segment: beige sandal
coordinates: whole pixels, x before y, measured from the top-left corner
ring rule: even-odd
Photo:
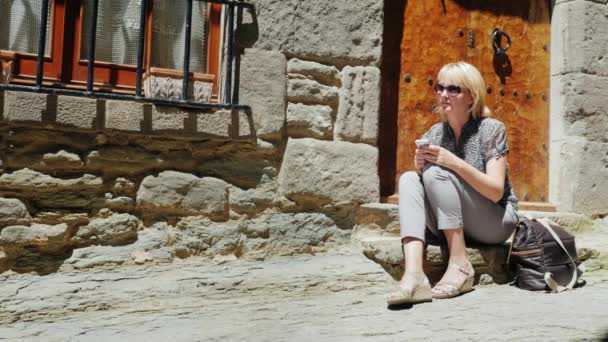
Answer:
[[[473,290],[474,276],[475,272],[470,262],[466,265],[459,265],[454,263],[448,264],[448,269],[455,269],[463,273],[467,276],[466,280],[460,284],[452,282],[440,282],[435,285],[432,289],[432,297],[436,299],[445,299],[454,297],[464,293],[469,292]]]
[[[417,285],[412,290],[404,289],[398,284],[394,292],[390,294],[387,300],[387,304],[390,305],[413,304],[432,301],[432,296],[430,284],[427,277],[424,273],[405,273],[404,277],[409,277],[414,279]],[[397,292],[398,296],[394,296]]]

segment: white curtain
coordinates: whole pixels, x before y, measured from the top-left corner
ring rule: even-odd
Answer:
[[[142,0],[99,0],[96,42],[96,60],[118,64],[136,65],[137,61],[137,47],[140,29],[139,24],[140,9],[142,5]],[[152,29],[152,66],[170,69],[183,70],[183,64],[187,0],[153,0]],[[206,13],[207,3],[200,1],[193,1],[193,13],[190,60],[190,72],[206,72]],[[85,0],[85,21],[82,40],[81,59],[87,59],[90,33],[90,15],[92,0]]]
[[[0,21],[0,50],[6,50],[23,53],[37,53],[39,40],[41,18],[42,0],[0,0],[0,15],[2,18]],[[52,33],[50,29],[51,14],[50,5],[48,10],[47,31],[47,39],[45,53],[48,54],[50,50],[50,37]]]
[[[99,61],[107,62],[117,64],[124,64],[133,65],[137,64],[137,47],[139,34],[140,30],[139,25],[139,17],[142,0],[99,0],[98,10],[95,59]],[[88,59],[88,55],[91,27],[91,14],[92,0],[84,0],[84,20],[80,58],[84,60]]]
[[[186,0],[153,0],[152,66],[170,69],[183,70],[183,64],[185,45],[185,33],[187,2]],[[193,1],[191,33],[190,68],[190,72],[207,72],[206,60],[207,26],[206,18],[207,8],[207,3],[202,1]]]

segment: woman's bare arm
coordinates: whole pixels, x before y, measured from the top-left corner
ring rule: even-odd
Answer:
[[[460,176],[466,182],[477,191],[485,197],[494,202],[498,202],[503,197],[506,172],[506,155],[499,158],[491,158],[486,164],[486,174],[480,171],[444,148],[434,145],[424,148],[425,156],[425,160],[450,169]]]
[[[503,197],[506,172],[506,157],[504,156],[497,159],[493,158],[488,161],[486,165],[486,172],[485,174],[461,159],[457,165],[453,170],[466,182],[477,191],[485,197],[494,202],[498,202]]]

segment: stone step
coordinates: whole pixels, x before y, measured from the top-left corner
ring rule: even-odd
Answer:
[[[386,236],[399,235],[399,216],[398,205],[386,203],[368,203],[360,206],[357,210],[355,216],[355,225],[353,228],[353,236],[363,238],[369,236],[388,235]]]
[[[497,283],[505,283],[509,281],[509,276],[506,261],[509,245],[505,244],[497,246],[480,246],[467,248],[467,254],[476,272],[477,282],[480,278],[487,282],[491,279],[491,281]],[[396,236],[380,236],[376,237],[369,237],[359,240],[362,247],[363,254],[369,259],[379,264],[396,280],[402,277],[404,270],[404,256],[401,247],[400,237]],[[445,270],[447,263],[447,251],[442,252],[441,246],[428,245],[426,249],[424,264],[425,272],[432,282],[438,281]]]
[[[572,233],[576,235],[585,233],[591,231],[594,225],[594,221],[587,215],[567,212],[554,212],[532,211],[519,211],[518,213],[519,217],[529,217],[537,219],[546,218],[565,228]]]
[[[360,206],[357,210],[355,217],[355,225],[353,229],[353,234],[357,237],[364,238],[368,236],[381,235],[392,235],[399,234],[399,212],[397,204],[383,203],[367,203]],[[575,235],[582,234],[591,231],[594,225],[594,221],[589,216],[581,214],[562,212],[520,211],[518,213],[520,217],[529,216],[533,218],[547,218],[553,221],[567,229]]]
[[[364,255],[371,260],[379,264],[395,279],[400,279],[403,273],[403,257],[399,235],[399,213],[397,204],[383,203],[367,203],[358,208],[355,218],[355,224],[352,235],[354,240],[360,243]],[[520,217],[547,218],[572,232],[576,237],[578,257],[580,261],[585,263],[588,271],[608,268],[608,217],[594,221],[588,216],[581,214],[561,212],[519,211]],[[469,246],[467,252],[479,278],[485,273],[484,279],[492,278],[495,283],[503,283],[509,281],[509,276],[506,260],[508,252],[509,243],[499,246]],[[425,268],[430,278],[441,276],[446,265],[447,255],[443,255],[440,246],[429,245],[426,250]]]

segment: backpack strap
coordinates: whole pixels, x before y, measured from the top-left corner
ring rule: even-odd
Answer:
[[[552,278],[552,274],[549,272],[545,273],[544,278],[547,285],[553,292],[557,293],[561,292],[565,290],[572,289],[576,282],[578,278],[577,273],[578,272],[576,263],[565,247],[563,243],[559,237],[551,227],[549,223],[554,223],[546,218],[538,219],[537,222],[540,222],[549,232],[552,236],[569,258],[572,263],[573,267],[573,272],[572,277],[569,283],[565,286],[560,285]]]
[[[523,217],[518,217],[518,223],[508,239],[507,238],[507,242],[511,242],[509,244],[509,251],[508,249],[506,264],[509,265],[513,247],[514,239],[516,233],[519,228],[519,223],[522,222],[523,218],[530,220],[534,220],[533,219],[530,215],[523,215]]]

